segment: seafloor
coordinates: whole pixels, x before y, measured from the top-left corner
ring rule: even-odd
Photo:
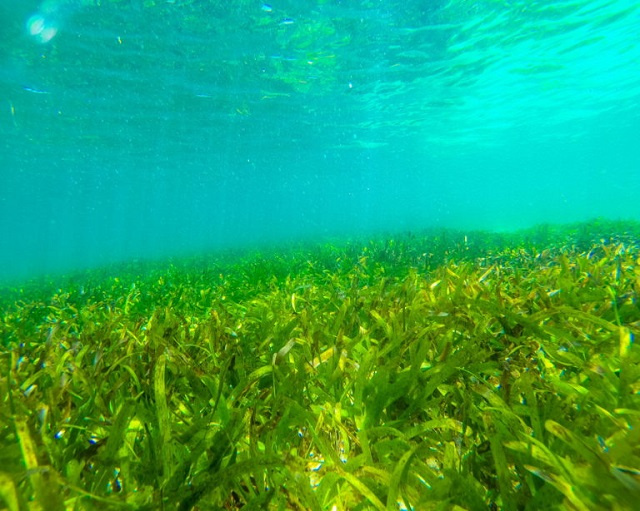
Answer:
[[[634,341],[640,333],[640,224],[595,221],[571,226],[544,226],[509,234],[438,231],[211,256],[168,262],[132,263],[5,287],[0,298],[0,507],[10,510],[338,510],[635,509],[640,497],[640,349]]]

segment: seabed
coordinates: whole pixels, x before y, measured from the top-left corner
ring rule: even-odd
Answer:
[[[339,510],[634,509],[640,499],[640,349],[634,341],[640,334],[640,224],[595,221],[571,226],[545,226],[509,234],[445,231],[255,252],[239,257],[215,256],[161,263],[122,265],[6,288],[0,297],[0,505],[9,510]]]

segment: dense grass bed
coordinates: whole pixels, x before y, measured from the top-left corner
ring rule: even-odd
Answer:
[[[225,257],[114,268],[4,290],[2,299],[0,362],[0,508],[16,510],[335,510],[638,509],[640,494],[640,349],[634,341],[640,333],[640,225],[593,222],[561,228],[543,227],[512,234],[439,232],[259,253],[236,259]]]

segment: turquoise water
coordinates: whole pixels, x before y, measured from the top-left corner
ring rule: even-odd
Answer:
[[[571,222],[598,217],[640,220],[640,2],[628,0],[524,1],[448,1],[232,0],[74,0],[58,1],[0,0],[0,279],[22,278],[136,258],[159,257],[212,249],[434,227],[509,230],[544,222]]]

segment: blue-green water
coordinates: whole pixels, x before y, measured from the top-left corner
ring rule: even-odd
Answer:
[[[514,1],[421,0],[273,0],[267,4],[252,0],[0,0],[0,279],[13,279],[118,261],[237,246],[434,227],[513,229],[541,222],[568,222],[596,217],[640,219],[640,3],[636,0]]]

